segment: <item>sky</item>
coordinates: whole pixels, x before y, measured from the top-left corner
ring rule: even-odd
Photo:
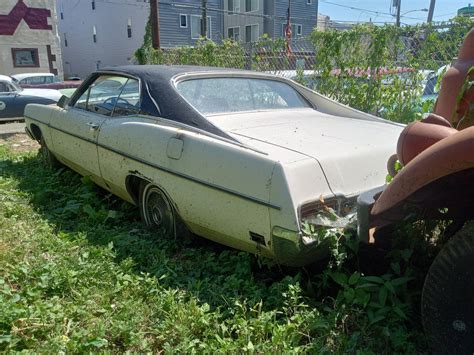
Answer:
[[[319,0],[319,13],[330,16],[331,21],[369,22],[367,21],[395,23],[395,17],[390,15],[392,0]],[[430,0],[401,0],[401,24],[412,24],[425,22],[427,18],[428,12],[420,11],[412,11],[415,10],[428,9],[430,4]],[[458,9],[464,7],[468,6],[470,0],[436,0],[433,21],[446,21],[456,15]],[[357,8],[359,9],[351,9],[347,7]],[[472,0],[472,4],[474,5],[474,0]]]

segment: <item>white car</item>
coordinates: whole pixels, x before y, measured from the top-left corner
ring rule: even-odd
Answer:
[[[155,227],[162,234],[175,235],[178,223],[182,223],[193,233],[232,247],[273,258],[283,264],[298,266],[317,260],[328,252],[320,242],[302,234],[302,222],[329,205],[342,215],[347,211],[361,192],[385,184],[386,161],[393,153],[402,126],[361,112],[335,102],[290,80],[263,73],[216,68],[174,66],[123,66],[99,71],[91,75],[70,99],[63,98],[57,106],[28,105],[24,112],[28,133],[41,143],[44,155],[51,164],[61,163],[92,179],[105,189],[138,206],[145,223]]]
[[[21,74],[17,74],[11,75],[14,81],[21,85],[26,84],[26,85],[31,84],[51,84],[59,81],[59,80],[56,75],[55,75],[51,73],[19,73]]]

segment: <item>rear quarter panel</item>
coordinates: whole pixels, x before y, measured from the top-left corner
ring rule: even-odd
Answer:
[[[114,187],[116,193],[122,196],[127,194],[125,185],[126,177],[131,174],[140,176],[159,185],[170,198],[180,216],[194,233],[232,247],[271,256],[269,243],[271,235],[269,209],[279,209],[279,206],[270,207],[270,186],[275,163],[265,155],[219,139],[166,124],[166,120],[158,121],[143,118],[131,121],[127,118],[118,118],[107,122],[102,126],[99,138],[99,161],[104,180]],[[179,158],[170,158],[169,149],[170,140],[182,141],[182,152]],[[250,239],[249,231],[259,234],[265,238],[265,246],[259,245]]]

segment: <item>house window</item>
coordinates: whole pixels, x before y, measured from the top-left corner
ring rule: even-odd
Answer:
[[[65,47],[68,47],[68,42],[66,33],[64,33],[64,43]]]
[[[296,30],[296,35],[298,36],[302,36],[303,34],[302,29],[302,25],[297,24],[296,26],[295,24]]]
[[[228,29],[228,37],[229,39],[233,39],[235,41],[239,41],[240,39],[240,27],[231,27],[229,28]]]
[[[191,38],[194,39],[199,39],[201,36],[201,16],[192,15],[191,18]],[[207,39],[211,38],[211,17],[207,17]]]
[[[228,0],[228,8],[229,14],[239,13],[240,11],[240,0]]]
[[[180,28],[187,28],[188,26],[187,19],[187,15],[185,14],[180,14]]]
[[[91,2],[92,10],[95,10],[95,0],[92,0]]]
[[[291,24],[292,39],[298,36],[302,36],[303,34],[302,29],[302,25],[298,24]],[[285,33],[286,23],[283,23],[282,26],[282,36],[285,36]]]
[[[96,43],[97,41],[97,35],[96,26],[93,26],[93,42]]]
[[[12,48],[11,51],[12,51],[13,67],[39,67],[39,57],[37,48]]]
[[[132,22],[131,18],[128,18],[127,29],[127,34],[128,38],[131,38],[132,36]]]
[[[257,11],[258,9],[258,4],[259,0],[245,0],[245,10],[246,12]]]
[[[256,25],[251,25],[245,26],[245,40],[247,43],[250,42],[255,42],[258,40],[259,34],[259,28],[258,24],[254,24]]]

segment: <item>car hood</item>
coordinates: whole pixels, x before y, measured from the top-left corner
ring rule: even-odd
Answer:
[[[292,163],[285,160],[288,155],[282,152],[288,150],[317,160],[324,172],[329,185],[334,194],[352,196],[371,188],[384,184],[387,173],[386,165],[388,158],[396,152],[396,146],[398,138],[403,126],[379,119],[373,120],[356,119],[329,115],[310,109],[287,110],[243,113],[208,117],[211,121],[228,132],[236,138],[273,156],[283,163]]]
[[[20,94],[18,95],[25,96],[34,96],[46,98],[56,101],[57,101],[61,98],[62,94],[57,90],[49,89],[41,89],[27,88],[18,93]]]

